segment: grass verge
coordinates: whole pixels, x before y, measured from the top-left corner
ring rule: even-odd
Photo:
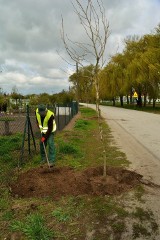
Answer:
[[[55,200],[50,197],[22,199],[18,198],[13,198],[10,193],[8,187],[8,175],[12,169],[14,172],[14,164],[10,164],[7,160],[3,176],[1,180],[0,207],[0,219],[1,239],[12,239],[16,236],[23,240],[31,239],[33,240],[40,239],[45,240],[49,239],[80,240],[88,239],[101,240],[121,239],[123,236],[127,236],[126,239],[135,239],[139,237],[143,239],[155,239],[158,227],[150,210],[143,209],[143,197],[144,191],[142,186],[137,187],[133,192],[131,199],[134,197],[134,204],[131,206],[127,203],[128,193],[118,196],[99,196],[95,197],[86,195],[84,196],[69,196],[63,197],[59,200]],[[55,136],[57,154],[56,166],[70,166],[78,170],[103,165],[103,150],[99,135],[97,114],[94,110],[87,108],[80,108],[81,116],[76,122],[71,131],[63,131]],[[105,137],[105,144],[107,155],[107,165],[114,166],[128,166],[129,164],[124,153],[123,153],[115,146],[108,126],[103,121],[103,133]],[[7,150],[8,155],[14,163],[15,159],[13,153],[19,149],[19,144],[9,138],[2,137],[0,140],[5,146],[5,142],[11,141],[15,144],[11,151]],[[2,155],[0,162],[1,169],[3,168],[6,157],[6,147]],[[37,155],[26,169],[35,167],[39,164],[37,160]],[[131,228],[131,231],[127,230]]]

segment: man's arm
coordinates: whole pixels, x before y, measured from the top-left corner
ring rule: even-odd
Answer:
[[[50,119],[48,121],[48,129],[45,135],[45,139],[47,139],[51,133],[53,129],[53,120],[55,119],[53,115],[51,115]]]

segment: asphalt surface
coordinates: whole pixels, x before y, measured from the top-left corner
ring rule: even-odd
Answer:
[[[131,169],[135,170],[141,174],[147,179],[157,184],[160,184],[160,115],[156,114],[143,112],[139,111],[113,107],[105,106],[100,106],[102,116],[103,116],[110,128],[113,136],[114,136],[115,142],[123,152],[125,152],[128,159],[131,163]],[[87,105],[95,109],[95,105],[89,104]]]
[[[153,214],[157,224],[159,228],[159,233],[156,238],[148,237],[151,239],[160,240],[160,176],[160,115],[132,110],[120,108],[104,106],[100,106],[102,115],[111,129],[111,134],[113,135],[115,144],[119,147],[122,152],[126,153],[127,158],[130,162],[129,169],[141,174],[143,177],[145,189],[145,194],[143,194],[143,204],[146,209],[150,209]],[[91,107],[95,109],[95,105],[87,105]],[[137,239],[143,240],[147,238],[145,238],[141,237]],[[132,204],[134,206],[134,199]],[[131,239],[129,238],[123,238],[126,239]]]

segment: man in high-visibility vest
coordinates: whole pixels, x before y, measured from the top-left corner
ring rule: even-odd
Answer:
[[[39,129],[40,129],[41,134],[40,145],[40,149],[42,164],[45,163],[46,163],[46,159],[44,146],[45,144],[45,148],[48,144],[48,158],[50,166],[51,167],[53,167],[55,162],[55,152],[54,137],[54,133],[56,130],[56,124],[54,114],[52,111],[48,110],[44,104],[40,104],[36,110],[36,117]]]

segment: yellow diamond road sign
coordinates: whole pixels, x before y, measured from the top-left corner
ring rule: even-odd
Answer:
[[[138,96],[136,92],[135,91],[133,97],[137,98]]]

